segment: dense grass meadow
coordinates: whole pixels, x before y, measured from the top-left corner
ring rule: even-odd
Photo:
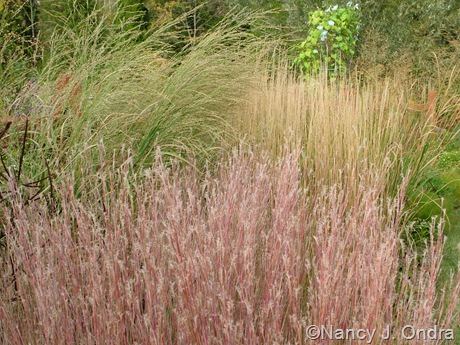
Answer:
[[[0,89],[0,344],[230,344],[460,344],[460,134],[460,90],[459,41],[442,51],[415,49],[411,59],[408,52],[384,62],[381,41],[362,35],[357,56],[348,64],[346,73],[332,76],[329,72],[303,73],[293,63],[295,34],[290,36],[277,23],[283,16],[249,7],[230,9],[209,25],[191,32],[183,23],[202,14],[206,6],[175,16],[157,4],[160,16],[148,28],[139,24],[139,17],[106,4],[84,14],[74,3],[70,18],[49,12],[49,19],[42,14],[40,33],[33,43],[17,40],[7,19],[7,1],[0,1]],[[375,338],[315,338],[310,327],[375,331]],[[380,337],[389,329],[391,340]],[[377,23],[366,34],[375,34]]]

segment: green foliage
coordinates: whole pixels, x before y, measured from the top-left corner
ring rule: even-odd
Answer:
[[[460,167],[460,152],[459,150],[455,150],[453,151],[446,151],[442,153],[441,154],[439,158],[439,167],[442,169],[447,169],[452,168],[456,166]]]
[[[115,5],[118,9],[118,20],[123,23],[128,23],[130,26],[125,28],[128,29],[136,28],[141,31],[145,31],[149,25],[149,14],[147,9],[144,5],[142,0],[119,0]]]
[[[36,1],[0,0],[0,113],[7,113],[11,111],[11,107],[22,87],[33,73],[41,54],[37,44],[36,15]]]
[[[34,50],[34,46],[33,43],[37,36],[37,2],[34,0],[25,1],[11,0],[0,0],[0,46],[4,55],[5,53],[5,42],[12,41],[21,46],[29,56],[33,54]]]
[[[304,74],[316,73],[323,67],[332,74],[339,75],[345,73],[347,65],[355,54],[355,47],[358,34],[360,19],[360,15],[357,4],[350,2],[345,7],[333,6],[325,10],[318,10],[310,13],[308,22],[309,34],[306,40],[297,47],[301,50],[294,62]]]
[[[110,17],[121,25],[123,29],[128,31],[134,28],[144,32],[148,27],[149,18],[147,9],[144,5],[142,0],[123,0],[111,1],[89,0],[80,1],[70,0],[41,0],[39,8],[39,25],[42,41],[48,50],[54,34],[62,33],[66,29],[77,30],[81,22],[91,17],[95,25],[99,20],[93,15],[96,14],[100,17],[103,15]]]
[[[81,1],[69,0],[41,0],[39,8],[39,28],[42,42],[48,50],[53,35],[69,28],[71,29],[77,27],[79,23],[100,7],[97,0],[85,0]]]
[[[149,12],[150,20],[152,26],[157,27],[169,22],[175,21],[175,25],[171,26],[171,31],[175,33],[176,38],[171,42],[177,50],[175,51],[180,51],[183,47],[195,44],[198,38],[217,25],[221,19],[223,19],[228,12],[229,8],[224,1],[218,0],[145,0],[145,6]]]
[[[460,31],[460,2],[453,0],[401,0],[364,0],[362,6],[363,44],[360,48],[360,68],[369,71],[375,71],[381,76],[404,73],[413,76],[425,78],[439,78],[439,67],[450,72],[453,65],[457,64],[459,56],[458,42]]]
[[[419,249],[419,253],[423,252],[426,248],[426,244],[429,243],[430,238],[432,229],[434,229],[433,234],[436,238],[438,234],[436,225],[436,219],[432,220],[429,220],[421,218],[417,218],[411,221],[404,227],[404,230],[401,235],[403,242],[410,247],[414,247]]]
[[[245,7],[251,10],[258,10],[269,11],[270,15],[267,19],[270,23],[272,25],[279,27],[283,32],[283,36],[289,40],[303,38],[307,34],[305,26],[303,25],[308,19],[308,13],[317,9],[324,5],[324,0],[224,0],[230,8],[237,6]]]
[[[426,170],[420,180],[421,181],[412,194],[409,200],[409,205],[417,205],[414,219],[417,219],[429,221],[434,216],[447,216],[447,221],[446,228],[449,229],[459,220],[460,215],[459,211],[460,207],[460,151],[445,151],[439,157],[437,166]]]
[[[451,39],[454,39],[458,31],[459,20],[458,16],[460,8],[458,1],[452,0],[420,0],[416,1],[410,0],[399,1],[395,0],[367,0],[363,2],[363,26],[368,28],[372,27],[384,35],[390,45],[392,51],[403,48],[410,47],[420,47],[421,44],[428,45],[435,44],[439,45],[448,44]]]

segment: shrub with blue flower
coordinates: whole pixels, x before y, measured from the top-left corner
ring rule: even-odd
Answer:
[[[318,10],[310,13],[308,22],[309,34],[306,40],[295,47],[300,51],[294,62],[304,74],[318,73],[322,68],[328,71],[329,75],[343,75],[346,71],[346,67],[355,54],[356,43],[358,35],[360,20],[359,6],[350,1],[344,8],[338,5],[332,6],[325,10]]]

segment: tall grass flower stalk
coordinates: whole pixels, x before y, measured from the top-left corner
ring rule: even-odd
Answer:
[[[394,200],[379,197],[384,186],[378,182],[380,171],[364,171],[358,175],[361,193],[350,199],[351,189],[338,186],[320,188],[301,187],[300,151],[292,151],[276,162],[259,152],[240,149],[201,177],[189,166],[184,170],[176,163],[166,169],[158,154],[154,165],[142,176],[133,176],[130,172],[134,157],[129,155],[119,169],[107,168],[98,172],[103,188],[94,188],[88,179],[87,193],[78,199],[74,192],[75,174],[66,175],[58,189],[62,203],[59,216],[48,213],[44,203],[25,208],[18,195],[6,224],[7,252],[1,256],[0,325],[0,341],[4,344],[68,344],[111,343],[116,339],[117,344],[216,344],[307,343],[305,328],[312,323],[381,329],[386,323],[392,327],[408,324],[426,328],[436,324],[444,328],[455,326],[460,279],[453,282],[454,293],[439,297],[434,289],[443,247],[442,236],[430,243],[422,265],[415,265],[409,248],[403,248],[399,239],[399,221],[403,206],[404,184]],[[403,344],[406,340],[397,338],[394,344]],[[375,177],[371,184],[368,175]]]
[[[409,174],[411,180],[418,179],[421,171],[431,164],[449,140],[440,133],[438,119],[444,114],[448,100],[439,100],[437,117],[409,111],[408,106],[411,99],[419,98],[420,91],[412,86],[396,79],[376,80],[362,80],[349,78],[332,82],[324,75],[300,80],[289,71],[288,64],[281,58],[266,69],[265,75],[261,76],[259,87],[252,93],[249,101],[242,106],[241,115],[236,123],[241,133],[253,143],[258,143],[278,157],[283,151],[281,149],[286,138],[292,138],[294,142],[300,141],[302,146],[304,166],[306,170],[313,170],[315,178],[331,185],[338,183],[355,183],[356,188],[360,182],[355,178],[356,173],[375,168],[386,171],[382,176],[387,185],[387,191],[394,196],[398,187],[402,182],[402,176]],[[452,117],[448,117],[447,122],[455,121]]]

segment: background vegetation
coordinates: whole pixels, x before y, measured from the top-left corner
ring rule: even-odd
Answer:
[[[333,78],[323,70],[302,74],[293,61],[299,56],[298,44],[308,37],[308,16],[314,10],[348,6],[346,1],[177,0],[173,1],[135,0],[48,0],[34,1],[0,0],[0,342],[6,344],[41,344],[108,343],[116,336],[121,344],[142,343],[169,344],[308,343],[306,328],[310,323],[382,330],[386,325],[454,328],[458,325],[460,218],[460,91],[459,62],[460,6],[457,1],[358,1],[360,23],[353,47],[354,53],[342,75]]]

